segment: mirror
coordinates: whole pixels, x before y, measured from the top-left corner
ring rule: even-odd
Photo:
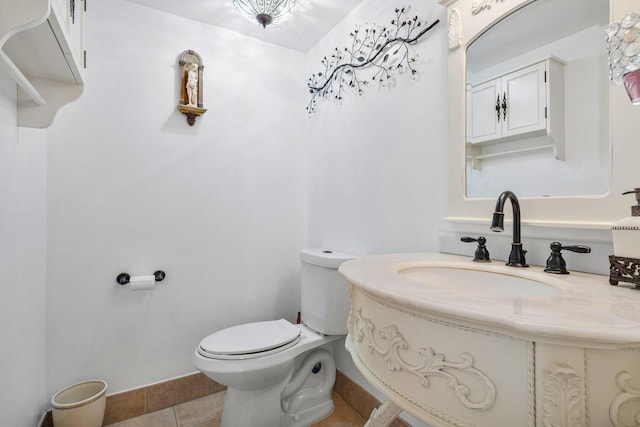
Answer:
[[[493,198],[507,188],[522,197],[599,196],[609,192],[611,181],[611,159],[608,68],[604,29],[610,18],[609,0],[535,0],[512,12],[492,25],[471,43],[466,50],[466,89],[465,185],[467,198]]]
[[[601,105],[600,116],[609,118],[610,155],[609,191],[605,194],[542,197],[538,196],[524,196],[519,190],[519,175],[501,177],[500,190],[486,197],[467,197],[466,159],[467,117],[467,48],[506,17],[521,9],[526,12],[529,7],[536,7],[531,0],[439,0],[447,9],[448,39],[449,48],[448,63],[449,166],[448,171],[448,211],[444,221],[448,229],[466,230],[474,225],[489,225],[497,197],[503,190],[513,190],[519,196],[522,213],[522,224],[527,229],[541,231],[556,239],[560,238],[558,230],[566,230],[565,236],[572,235],[567,229],[603,231],[601,239],[609,239],[612,222],[629,214],[629,202],[619,194],[638,186],[640,182],[640,169],[637,162],[640,157],[640,109],[629,102],[629,98],[624,88],[608,84],[609,105]],[[638,10],[638,0],[609,0],[609,22],[621,20],[626,14]],[[573,9],[564,16],[572,16],[574,10],[579,10],[579,3],[592,3],[600,0],[560,0],[574,3]],[[531,22],[542,27],[549,16]],[[534,173],[530,169],[518,172]],[[486,165],[487,159],[481,159]]]

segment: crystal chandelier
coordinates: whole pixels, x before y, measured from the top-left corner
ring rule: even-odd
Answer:
[[[266,28],[267,25],[275,25],[288,19],[293,13],[298,3],[298,0],[233,0],[234,6],[249,20],[257,23]]]

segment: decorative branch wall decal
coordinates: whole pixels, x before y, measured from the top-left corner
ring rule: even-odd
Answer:
[[[332,54],[321,59],[324,70],[311,75],[307,83],[311,97],[306,109],[309,114],[316,112],[318,99],[331,98],[341,102],[346,91],[352,91],[360,96],[364,95],[363,87],[369,87],[377,82],[381,87],[394,86],[393,73],[410,71],[414,77],[418,72],[413,66],[418,56],[410,53],[409,47],[416,44],[418,40],[439,23],[439,19],[427,26],[427,22],[422,20],[416,15],[412,17],[408,16],[410,7],[395,8],[396,17],[392,21],[390,26],[384,27],[374,24],[363,29],[358,28],[349,34],[351,45],[342,50],[335,48]],[[360,76],[361,70],[368,67],[373,67],[373,73],[369,78]]]

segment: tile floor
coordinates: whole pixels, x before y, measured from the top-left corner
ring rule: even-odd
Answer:
[[[105,426],[106,427],[220,427],[221,412],[225,391],[216,393],[165,409]],[[341,397],[334,393],[333,395],[335,406],[333,414],[320,422],[312,425],[312,427],[362,427],[364,422]]]

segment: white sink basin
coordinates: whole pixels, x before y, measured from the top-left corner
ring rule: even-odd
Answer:
[[[518,295],[538,295],[542,296],[558,294],[561,290],[547,283],[520,276],[489,271],[478,268],[461,268],[457,266],[448,266],[434,265],[432,266],[424,266],[402,269],[397,273],[403,277],[430,285],[458,292],[504,294],[511,296]]]

